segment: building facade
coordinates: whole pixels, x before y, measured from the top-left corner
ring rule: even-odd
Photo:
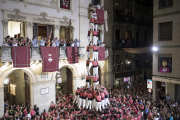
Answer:
[[[170,98],[170,100],[174,100],[174,99],[180,102],[180,96],[179,98],[180,89],[180,85],[179,78],[180,80],[179,70],[179,66],[180,66],[178,61],[179,57],[179,29],[178,27],[179,23],[178,19],[180,15],[179,13],[180,9],[178,5],[180,4],[180,1],[176,0],[164,0],[160,1],[154,0],[153,19],[154,23],[153,24],[153,46],[157,47],[158,48],[157,52],[153,52],[153,74],[152,78],[153,82],[153,99],[155,100],[159,99],[159,95],[158,92],[161,87],[162,87],[164,93],[169,94]]]
[[[125,79],[129,79],[130,81],[131,82],[141,77],[142,79],[146,79],[151,78],[152,72],[151,66],[152,64],[152,54],[150,48],[152,44],[152,29],[153,11],[152,13],[153,6],[153,2],[152,0],[148,1],[140,0],[125,0],[127,1],[119,0],[114,0],[113,5],[113,11],[114,9],[113,16],[114,23],[113,26],[113,50],[113,55],[114,67],[115,81],[113,81],[117,84],[121,84],[123,83]]]
[[[95,4],[100,3],[101,6],[104,6],[105,13],[104,14],[107,25],[109,29],[107,30],[104,25],[99,26],[98,29],[100,33],[100,40],[106,44],[106,60],[99,62],[101,79],[101,83],[105,85],[112,85],[114,84],[110,81],[114,79],[112,70],[113,66],[112,58],[113,58],[111,37],[112,33],[112,9],[113,4],[108,0],[69,0],[69,9],[63,9],[61,5],[61,0],[33,0],[35,1],[27,0],[0,0],[0,7],[1,10],[0,15],[0,21],[2,22],[2,26],[0,28],[0,35],[1,37],[0,42],[1,46],[5,37],[9,35],[12,37],[19,36],[25,36],[31,39],[34,36],[42,37],[40,36],[48,37],[52,28],[52,38],[57,37],[59,40],[60,38],[67,39],[74,39],[76,38],[81,40],[80,45],[78,49],[79,57],[79,64],[69,64],[67,60],[67,55],[63,48],[59,48],[60,52],[59,61],[59,70],[62,81],[61,85],[57,84],[58,80],[57,76],[57,72],[42,73],[42,60],[40,51],[38,47],[31,47],[31,67],[25,68],[13,68],[12,61],[11,51],[11,47],[1,47],[1,55],[0,78],[0,96],[5,96],[0,98],[0,117],[3,116],[4,110],[4,104],[5,100],[9,102],[18,104],[22,103],[27,104],[31,103],[32,107],[35,103],[39,107],[41,113],[44,109],[48,109],[51,101],[56,101],[56,89],[63,89],[65,93],[69,92],[74,94],[77,87],[85,86],[86,66],[86,48],[88,43],[87,38],[88,31],[89,25],[89,4]]]

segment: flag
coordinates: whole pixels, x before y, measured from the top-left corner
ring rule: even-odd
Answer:
[[[51,31],[50,32],[48,41],[47,45],[49,48],[50,44],[50,40],[52,32],[52,28],[51,26]]]

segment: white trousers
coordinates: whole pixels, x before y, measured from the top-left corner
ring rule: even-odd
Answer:
[[[93,52],[93,61],[95,59],[96,60],[97,59],[98,61],[98,52],[94,51]]]
[[[74,104],[74,102],[77,103],[75,102],[79,100],[77,100],[78,98],[77,94],[76,96],[75,94],[75,98],[73,102]]]
[[[105,98],[105,105],[109,104],[110,105],[108,98]]]
[[[94,30],[94,23],[90,23],[90,27],[92,30],[93,32]]]
[[[97,45],[97,36],[96,39],[94,36],[93,39],[93,45]]]
[[[92,101],[92,109],[94,109],[96,105],[96,102],[94,98]]]
[[[98,111],[98,108],[101,112],[101,102],[96,102],[96,111]]]
[[[88,100],[86,105],[86,109],[88,109],[88,106],[91,111],[92,101],[93,100]]]
[[[87,57],[90,58],[90,54],[88,50],[87,53]]]
[[[95,31],[97,31],[98,25],[99,24],[95,24]]]
[[[79,109],[81,106],[82,102],[82,98],[79,98]]]
[[[86,83],[89,89],[90,83],[91,82],[86,82]]]
[[[96,76],[99,74],[98,73],[98,65],[97,67],[93,67],[93,76],[97,75]]]
[[[105,100],[101,100],[101,106],[104,110],[104,106]]]
[[[93,81],[93,83],[94,85],[98,85],[99,83],[99,81],[94,83]]]
[[[87,71],[87,75],[89,75],[89,66],[86,66]]]
[[[83,106],[82,104],[83,108],[84,108],[86,104],[86,99],[82,99],[83,101]]]
[[[88,46],[90,43],[90,36],[88,36]]]

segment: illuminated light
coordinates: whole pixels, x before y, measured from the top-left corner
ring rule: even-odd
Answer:
[[[153,47],[152,49],[155,53],[156,51],[157,53],[158,49],[157,47]]]
[[[4,84],[8,84],[9,82],[9,78],[7,78],[4,80]]]

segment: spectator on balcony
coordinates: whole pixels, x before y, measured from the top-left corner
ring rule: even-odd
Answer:
[[[64,47],[66,47],[66,39],[63,40]]]
[[[12,41],[12,46],[18,46],[18,43],[15,37]]]
[[[6,43],[10,46],[12,46],[12,42],[10,38],[10,36],[5,37],[7,38]]]
[[[39,39],[38,41],[37,36],[34,37],[34,38],[37,43],[38,45],[39,43]]]
[[[34,37],[32,40],[32,46],[37,47],[38,47],[38,43],[35,39]]]
[[[3,46],[10,46],[5,42],[7,41],[3,41]]]
[[[32,45],[32,41],[28,38],[27,37],[26,46],[31,46]]]
[[[170,59],[167,66],[169,69],[170,67],[170,72],[172,68],[172,63]]]
[[[100,46],[101,47],[105,47],[105,43],[103,41]]]
[[[58,46],[59,48],[60,42],[57,38],[56,36],[55,41],[56,46]]]
[[[72,39],[71,42],[71,47],[75,47],[75,43]]]
[[[75,45],[73,46],[78,47],[79,47],[80,43],[80,40],[77,40],[77,37],[75,40]]]
[[[40,46],[45,46],[46,40],[45,42],[44,37],[41,37],[40,44]]]
[[[23,37],[21,37],[19,42],[19,46],[25,46],[25,41]]]
[[[167,61],[164,59],[162,63],[162,67],[167,67]]]
[[[66,46],[68,46],[68,48],[71,44],[70,40],[69,42],[68,40]]]
[[[55,47],[56,47],[56,42],[54,37],[52,41],[52,46]]]

